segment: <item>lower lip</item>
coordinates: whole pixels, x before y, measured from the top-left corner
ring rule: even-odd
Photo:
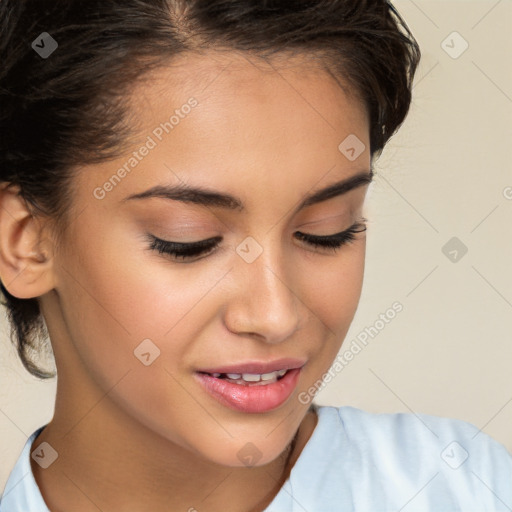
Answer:
[[[248,413],[260,413],[275,409],[284,403],[289,397],[296,386],[300,374],[301,368],[290,369],[280,380],[270,384],[255,386],[249,386],[241,384],[235,384],[223,379],[216,378],[208,374],[195,372],[194,375],[209,393],[222,404],[232,409]]]

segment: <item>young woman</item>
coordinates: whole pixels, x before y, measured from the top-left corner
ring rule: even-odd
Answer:
[[[382,0],[111,0],[1,0],[0,5],[0,276],[14,341],[26,369],[42,378],[53,376],[39,367],[33,354],[49,335],[58,377],[54,418],[30,435],[4,489],[0,512],[177,511],[239,512],[336,511],[503,511],[512,509],[512,459],[503,446],[466,422],[424,415],[369,413],[352,407],[312,406],[312,399],[340,349],[357,308],[363,280],[365,249],[364,203],[374,161],[406,117],[411,99],[411,84],[420,56],[418,45],[392,4]]]

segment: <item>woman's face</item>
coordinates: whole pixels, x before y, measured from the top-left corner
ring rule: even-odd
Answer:
[[[118,160],[79,169],[75,183],[74,211],[66,242],[55,255],[55,293],[46,294],[41,300],[54,348],[61,389],[72,402],[92,390],[108,393],[110,403],[143,427],[208,460],[227,466],[244,466],[241,454],[250,454],[259,466],[278,457],[301,423],[322,377],[332,364],[354,316],[360,296],[364,270],[365,232],[355,233],[355,240],[334,251],[312,245],[296,236],[297,232],[315,236],[332,235],[348,229],[362,219],[367,183],[299,208],[304,199],[331,185],[361,173],[370,173],[369,128],[366,112],[359,102],[347,96],[333,78],[310,62],[289,59],[275,69],[232,53],[219,57],[188,57],[157,73],[151,81],[133,91],[133,119],[140,128],[140,143]],[[240,407],[210,394],[201,383],[196,371],[249,362],[268,362],[289,357],[304,365],[287,396],[273,390],[271,398],[237,398]],[[174,187],[187,185],[238,198],[241,208],[215,202],[204,204],[162,197],[132,197],[154,187]],[[182,244],[220,237],[218,246],[187,260],[151,249],[151,236]]]

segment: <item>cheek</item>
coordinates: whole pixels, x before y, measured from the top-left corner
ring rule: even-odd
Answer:
[[[156,355],[160,350],[158,361],[171,371],[178,366],[189,346],[189,341],[197,338],[197,332],[213,313],[208,307],[209,301],[203,299],[206,294],[226,272],[215,268],[199,272],[197,267],[182,265],[178,267],[157,254],[145,250],[142,244],[137,245],[133,240],[124,243],[112,233],[108,233],[97,242],[86,234],[81,233],[77,240],[89,240],[91,244],[76,245],[76,253],[63,259],[59,288],[62,312],[71,342],[90,372],[104,388],[110,387],[130,369],[145,368],[133,352],[144,340],[149,339],[157,348],[153,349]]]
[[[90,247],[88,253],[83,252],[79,260],[68,261],[67,268],[73,275],[63,272],[60,292],[62,297],[63,312],[70,337],[82,366],[93,381],[123,411],[155,431],[182,444],[187,444],[187,431],[191,435],[198,430],[197,419],[204,411],[182,382],[188,356],[201,331],[215,312],[217,304],[205,295],[226,272],[218,269],[178,271],[164,260],[136,256],[114,260],[114,252],[101,252],[100,248]],[[133,352],[146,339],[152,340],[144,350],[149,353],[150,364],[145,365]],[[109,254],[108,258],[99,259],[93,254]],[[85,284],[86,292],[78,281]],[[116,253],[123,254],[121,247]]]
[[[306,284],[308,292],[304,302],[315,317],[314,321],[320,330],[316,336],[311,336],[307,342],[309,346],[309,351],[313,356],[315,361],[304,376],[304,382],[306,387],[315,382],[328,370],[340,349],[349,329],[357,309],[361,293],[364,274],[365,246],[365,239],[363,238],[346,247],[342,248],[340,254],[331,258],[326,258],[324,264],[318,265],[317,269],[306,274]]]
[[[318,262],[317,268],[304,274],[308,291],[309,305],[315,306],[311,308],[323,323],[327,327],[338,335],[345,334],[352,320],[358,305],[362,288],[364,274],[365,252],[365,237],[341,249],[337,256],[327,256],[323,262]]]

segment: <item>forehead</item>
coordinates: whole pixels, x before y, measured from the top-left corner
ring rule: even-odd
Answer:
[[[370,168],[367,113],[365,107],[329,74],[317,60],[299,58],[275,60],[269,63],[233,52],[215,53],[208,55],[182,55],[164,68],[153,71],[130,94],[131,121],[137,128],[140,138],[134,150],[151,136],[156,146],[137,165],[136,170],[115,187],[108,198],[118,200],[157,184],[176,184],[181,182],[208,187],[245,197],[250,208],[251,194],[256,202],[264,200],[292,204],[318,184],[319,188]],[[340,153],[339,144],[350,135],[356,135],[366,146],[366,150],[353,162]],[[108,179],[116,167],[127,161],[127,157],[97,167],[95,181]],[[192,108],[184,108],[192,97],[197,104]]]
[[[367,117],[366,107],[353,89],[326,68],[326,62],[316,55],[275,56],[269,61],[248,54],[232,51],[212,51],[202,55],[188,53],[180,55],[166,66],[151,72],[144,81],[135,87],[130,97],[131,111],[147,130],[159,119],[167,118],[191,97],[196,97],[200,104],[200,109],[195,109],[195,130],[214,122],[218,125],[230,123],[235,128],[242,125],[247,132],[252,127],[261,132],[263,122],[265,131],[272,135],[272,130],[293,126],[292,133],[309,131],[310,135],[322,125],[322,132],[330,130],[335,133],[350,127],[361,132],[360,138],[365,136]],[[236,131],[232,130],[222,135],[236,135]],[[212,136],[211,130],[204,128]],[[305,123],[311,123],[308,129]]]

